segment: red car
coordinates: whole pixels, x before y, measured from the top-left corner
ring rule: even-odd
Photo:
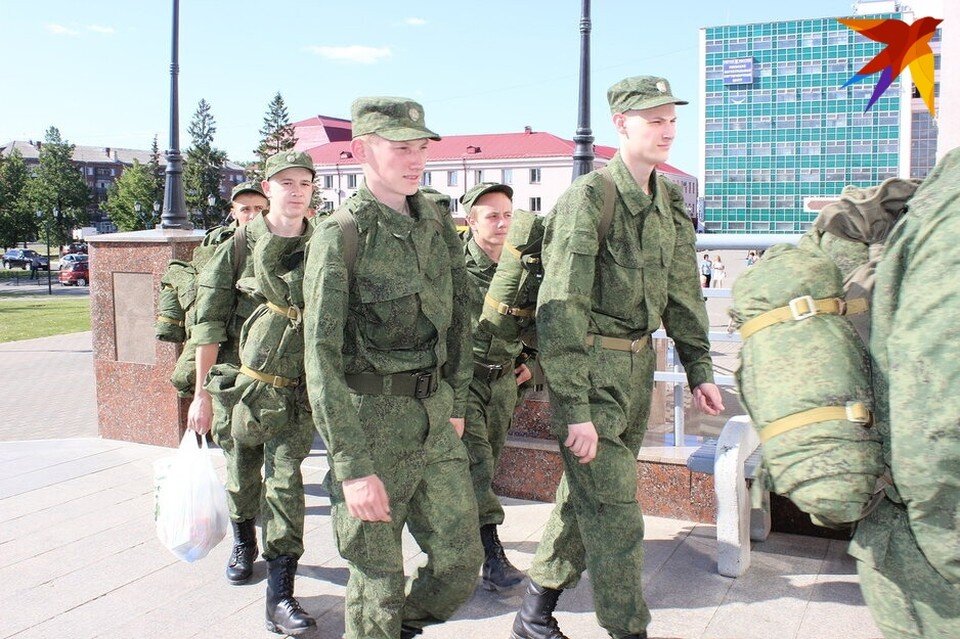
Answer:
[[[64,286],[72,285],[81,286],[86,286],[89,282],[89,262],[84,261],[77,262],[63,265],[59,272],[59,281]]]

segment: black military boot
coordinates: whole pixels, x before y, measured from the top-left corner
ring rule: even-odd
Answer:
[[[558,621],[553,617],[553,613],[562,590],[543,587],[530,580],[519,610],[513,624],[511,639],[569,639],[559,630]]]
[[[620,639],[648,639],[648,635],[647,635],[646,631],[642,632],[643,633],[627,635]]]
[[[503,547],[498,537],[496,524],[488,524],[480,527],[481,539],[485,554],[485,558],[482,568],[482,587],[487,590],[496,591],[512,587],[520,583],[524,577],[524,573],[511,564],[505,555]]]
[[[266,628],[271,632],[296,636],[303,633],[316,626],[315,620],[306,613],[294,597],[294,581],[297,568],[297,560],[291,556],[283,555],[267,562],[269,571],[266,599]]]
[[[419,635],[423,632],[422,628],[418,628],[404,624],[401,627],[401,639],[413,639]]]
[[[234,535],[234,546],[226,570],[226,576],[229,582],[234,585],[239,585],[247,583],[252,575],[253,565],[258,551],[254,518],[239,522],[231,522]]]

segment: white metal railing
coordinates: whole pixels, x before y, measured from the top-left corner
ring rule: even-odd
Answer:
[[[652,335],[653,339],[668,339],[667,356],[667,370],[656,370],[654,374],[654,382],[673,383],[674,438],[674,447],[682,447],[685,442],[684,390],[686,383],[686,377],[675,351],[673,341],[668,338],[665,331],[661,328]],[[697,234],[696,250],[762,250],[779,243],[796,244],[803,234]],[[709,339],[711,343],[741,343],[739,333],[724,331],[709,331]],[[731,298],[731,288],[718,288],[702,290],[704,298],[716,298],[727,299]],[[733,387],[737,384],[733,375],[714,375],[717,386]]]

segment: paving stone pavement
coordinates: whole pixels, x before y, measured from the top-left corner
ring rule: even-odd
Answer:
[[[258,560],[251,585],[230,587],[222,574],[230,548],[226,539],[207,557],[190,565],[179,561],[157,541],[153,521],[153,461],[173,452],[168,449],[97,438],[90,332],[11,343],[0,344],[0,365],[6,374],[0,401],[0,560],[0,639],[146,639],[211,638],[264,639],[277,636],[263,630],[265,564]],[[714,639],[876,639],[880,637],[860,594],[854,565],[842,542],[775,533],[765,542],[754,544],[751,569],[741,579],[728,579],[717,574],[715,526],[646,516],[644,591],[653,615],[651,638]],[[339,639],[343,631],[343,599],[348,572],[337,552],[330,527],[328,498],[319,484],[327,468],[326,454],[319,445],[304,463],[307,505],[306,552],[300,563],[296,592],[304,607],[318,619],[318,629],[305,638]],[[506,639],[523,591],[519,589],[497,595],[480,589],[449,623],[427,629],[423,639]],[[509,557],[519,568],[528,569],[552,505],[505,499],[506,520],[500,531]],[[576,588],[563,594],[556,614],[566,635],[580,639],[600,639],[608,635],[596,625],[588,577]],[[407,572],[426,560],[409,534],[404,541]],[[223,455],[213,450],[214,465],[223,478]]]

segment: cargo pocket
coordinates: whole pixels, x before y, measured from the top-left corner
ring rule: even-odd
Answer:
[[[335,539],[339,553],[346,560],[365,570],[374,570],[378,572],[403,572],[402,553],[394,536],[393,524],[381,522],[366,522],[350,515],[345,503],[335,505]]]
[[[420,309],[419,294],[424,287],[421,278],[411,274],[398,273],[394,275],[373,279],[360,279],[357,283],[358,294],[363,308],[363,318],[366,325],[365,336],[377,349],[384,350],[395,348],[409,348],[412,341],[416,339],[415,328]]]
[[[634,246],[624,243],[608,241],[601,250],[597,265],[595,299],[597,299],[600,310],[605,314],[622,319],[629,319],[634,323],[636,314],[641,305],[644,281],[643,256]]]

